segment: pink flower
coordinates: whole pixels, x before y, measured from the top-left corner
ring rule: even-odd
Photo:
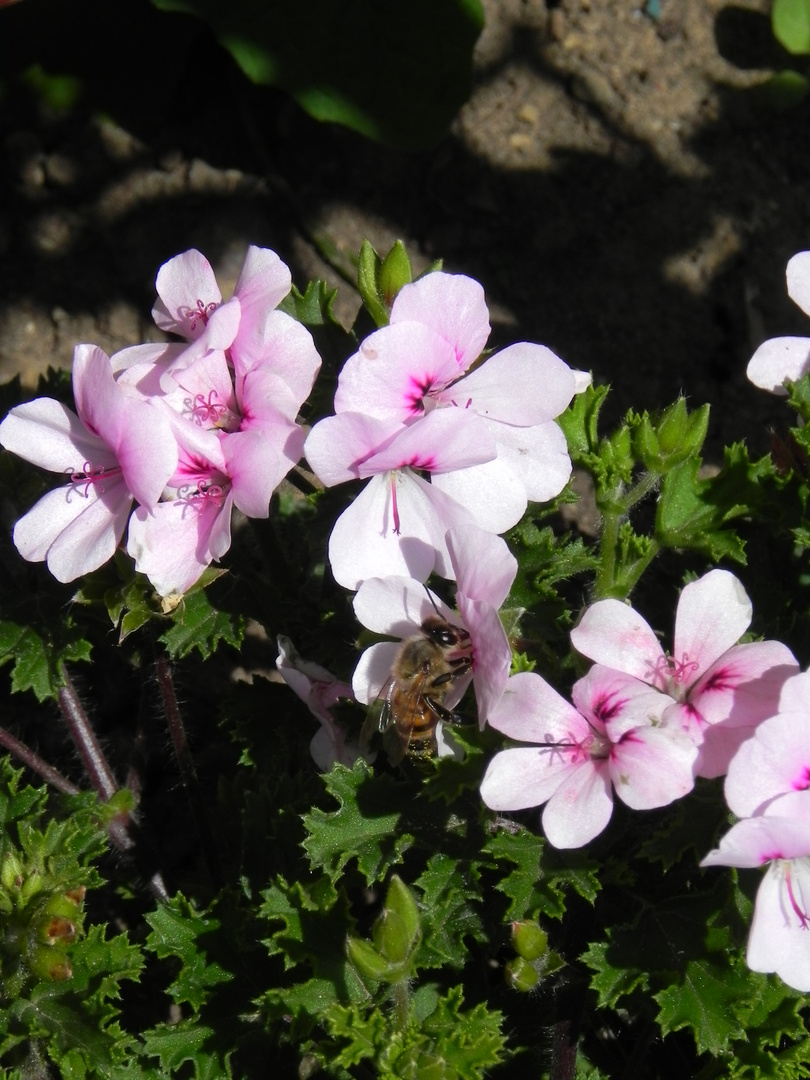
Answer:
[[[747,965],[754,971],[778,974],[785,983],[802,992],[810,992],[810,790],[795,790],[774,798],[756,815],[741,820],[721,839],[719,848],[712,851],[701,862],[702,866],[726,865],[747,868],[769,865],[758,891],[746,954]]]
[[[480,355],[491,330],[481,284],[465,276],[435,272],[403,288],[393,303],[389,325],[368,336],[342,369],[335,398],[336,413],[357,412],[409,424],[437,409],[453,409],[484,424],[497,449],[493,457],[440,473],[432,482],[468,509],[481,527],[499,533],[517,523],[525,512],[528,499],[545,501],[560,493],[572,471],[564,436],[554,420],[583,386],[573,371],[544,346],[521,342],[496,353],[469,374],[464,375]]]
[[[49,492],[15,525],[13,539],[22,556],[31,561],[45,561],[56,578],[64,583],[96,569],[113,556],[123,534],[134,498],[141,502],[142,512],[148,516],[177,464],[177,449],[169,423],[162,413],[115,383],[109,359],[97,345],[77,345],[73,356],[73,389],[78,415],[54,400],[42,397],[13,409],[0,426],[0,442],[9,450],[45,469],[70,475],[70,483]]]
[[[573,707],[537,674],[524,672],[510,678],[500,702],[488,717],[490,725],[514,739],[536,745],[502,750],[491,760],[481,784],[481,799],[494,811],[517,811],[546,803],[541,819],[547,840],[557,848],[581,847],[600,833],[611,820],[614,792],[633,809],[650,809],[663,806],[691,791],[697,748],[687,735],[662,720],[666,700],[644,683],[597,665],[572,688]]]
[[[355,478],[372,478],[335,524],[329,543],[329,558],[335,580],[349,589],[357,589],[364,579],[400,573],[424,581],[434,570],[444,577],[453,575],[444,534],[456,524],[474,524],[472,514],[418,474],[427,471],[433,480],[438,474],[495,456],[494,442],[483,425],[470,424],[458,410],[435,411],[411,426],[395,420],[383,420],[356,413],[342,413],[318,422],[309,434],[303,451],[310,465],[327,487]]]
[[[422,623],[437,612],[449,622],[466,630],[469,634],[472,659],[472,673],[480,726],[484,726],[488,714],[502,695],[509,673],[511,650],[497,611],[510,590],[518,565],[501,538],[472,526],[464,526],[448,532],[447,542],[452,562],[458,574],[457,615],[415,579],[399,576],[365,579],[354,598],[355,613],[362,624],[375,632],[400,639],[406,639],[420,634]],[[359,701],[371,703],[378,697],[389,678],[400,645],[395,642],[380,642],[362,653],[352,683]],[[451,709],[460,700],[470,681],[466,675],[457,679],[444,704]]]
[[[735,645],[750,624],[753,608],[739,580],[727,571],[713,570],[684,588],[677,608],[673,655],[666,656],[654,631],[633,608],[616,600],[599,601],[587,610],[570,636],[577,651],[597,662],[648,684],[664,697],[669,707],[665,717],[669,725],[676,724],[702,746],[696,775],[711,777],[725,774],[734,752],[763,719],[775,713],[781,687],[787,678],[798,671],[798,663],[785,645],[772,641]]]
[[[211,349],[227,350],[238,377],[278,351],[289,369],[293,359],[308,371],[317,356],[306,328],[275,308],[291,289],[290,270],[273,250],[250,246],[232,297],[224,303],[210,263],[199,251],[192,249],[171,259],[161,267],[156,280],[158,299],[153,309],[153,317],[160,328],[193,342],[191,346],[181,350],[173,357],[172,370],[188,366]],[[317,365],[309,380],[309,387],[317,370]]]
[[[288,637],[279,634],[277,641],[279,650],[276,666],[286,683],[308,707],[322,726],[310,742],[310,751],[317,766],[323,771],[329,771],[336,761],[350,768],[362,754],[356,742],[347,739],[343,726],[334,720],[331,709],[341,700],[355,700],[352,688],[336,679],[333,675],[321,666],[302,658]]]
[[[758,387],[778,395],[786,395],[784,383],[788,381],[795,382],[810,370],[810,338],[800,337],[778,337],[765,341],[757,350],[747,366],[747,378]],[[787,290],[789,295],[806,314],[810,314],[810,252],[802,252],[792,256],[787,265]]]

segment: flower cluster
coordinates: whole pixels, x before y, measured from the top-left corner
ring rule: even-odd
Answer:
[[[185,593],[213,560],[219,560],[230,547],[231,514],[234,506],[249,517],[267,517],[273,490],[301,456],[305,435],[296,418],[319,370],[320,360],[308,330],[276,308],[292,287],[289,270],[272,250],[250,247],[232,298],[223,303],[212,269],[203,255],[192,249],[163,265],[157,277],[158,300],[153,311],[158,326],[185,339],[185,343],[134,346],[109,357],[97,346],[80,345],[75,348],[72,376],[77,415],[53,399],[41,398],[13,409],[0,426],[0,445],[46,470],[68,474],[69,482],[48,492],[14,527],[13,541],[25,559],[45,562],[58,580],[66,582],[97,569],[112,557],[128,526],[127,551],[163,597]]]
[[[557,847],[580,847],[602,832],[611,817],[613,791],[632,809],[650,809],[664,806],[692,790],[695,777],[724,775],[734,754],[763,720],[775,713],[783,683],[799,669],[790,651],[778,641],[735,644],[751,623],[751,605],[739,581],[729,572],[715,569],[683,589],[677,611],[673,653],[666,655],[654,631],[632,607],[615,600],[600,601],[588,608],[570,638],[578,651],[596,663],[573,687],[571,706],[537,674],[525,673],[512,677],[498,707],[489,717],[490,724],[516,740],[536,745],[500,751],[489,765],[481,787],[483,800],[495,810],[516,810],[544,804],[543,825],[548,840]]]

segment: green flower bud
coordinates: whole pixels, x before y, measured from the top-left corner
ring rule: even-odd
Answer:
[[[20,888],[20,898],[21,906],[25,906],[35,896],[43,890],[44,886],[41,876],[37,870],[33,869],[24,879]]]
[[[20,889],[23,883],[23,865],[18,855],[14,852],[10,850],[5,853],[0,864],[0,882],[3,888],[8,892],[12,892]]]
[[[379,274],[379,288],[386,307],[390,310],[392,304],[402,287],[413,280],[411,261],[401,240],[397,240],[383,260]]]
[[[528,992],[534,989],[539,981],[539,976],[535,967],[529,962],[519,956],[507,964],[505,970],[505,977],[508,985],[512,988],[521,992]]]
[[[545,956],[548,950],[547,935],[536,922],[525,920],[512,922],[512,944],[518,956],[527,961],[533,961]]]
[[[35,928],[36,937],[42,943],[53,947],[58,944],[68,944],[74,941],[77,935],[77,928],[75,923],[62,916],[55,915],[38,921]]]
[[[421,939],[420,914],[414,896],[398,875],[393,875],[386,896],[383,911],[378,921],[380,942],[379,946],[384,955],[392,961],[400,962],[413,952]]]
[[[41,944],[33,944],[26,951],[26,963],[33,973],[41,979],[51,981],[66,981],[72,977],[72,969],[67,957],[60,949]]]
[[[348,958],[362,976],[377,981],[394,982],[401,976],[401,965],[392,963],[380,954],[370,942],[362,939],[349,937],[346,944]]]
[[[376,251],[366,239],[361,247],[358,264],[358,290],[365,306],[378,328],[388,324],[388,314],[380,284],[381,261]]]

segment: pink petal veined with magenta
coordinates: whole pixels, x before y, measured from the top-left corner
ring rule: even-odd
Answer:
[[[357,589],[365,578],[400,574],[424,581],[433,570],[445,577],[451,577],[453,572],[446,547],[445,534],[454,524],[471,524],[472,520],[467,511],[408,469],[374,476],[338,519],[329,540],[329,558],[335,580],[346,588]]]
[[[618,600],[609,599],[596,602],[586,610],[579,624],[571,632],[570,636],[575,648],[585,656],[607,667],[632,675],[638,679],[664,689],[667,683],[667,670],[666,658],[657,637],[646,621],[632,608]]]
[[[96,435],[89,432],[79,418],[66,406],[50,398],[39,398],[13,408],[0,425],[0,443],[7,449],[33,464],[53,472],[68,473],[83,469],[85,462],[106,468],[115,467],[117,460],[113,451]]]
[[[547,347],[521,341],[488,357],[480,366],[441,393],[440,400],[464,408],[470,407],[481,416],[515,426],[534,426],[552,420],[568,406],[575,392],[575,378],[570,368]]]
[[[665,727],[647,726],[637,728],[624,734],[612,748],[610,754],[610,774],[616,794],[632,809],[651,809],[667,805],[691,791],[694,785],[693,767],[699,750],[690,738],[680,731]]]
[[[466,276],[435,272],[426,275],[415,282],[404,286],[395,299],[390,314],[390,324],[406,321],[420,322],[433,329],[454,347],[460,374],[482,353],[490,332],[489,316],[483,288],[477,281]]]
[[[208,314],[222,299],[213,269],[205,256],[196,249],[191,249],[165,262],[159,270],[156,280],[156,289],[159,298],[152,310],[153,319],[161,329],[187,338],[198,337],[204,332],[206,319],[201,316]]]
[[[510,677],[499,702],[488,718],[489,725],[515,740],[536,743],[543,747],[551,747],[559,744],[573,746],[590,740],[592,729],[587,720],[564,698],[538,675],[532,672],[522,672]]]
[[[601,730],[605,731],[608,738],[615,744],[627,733],[637,728],[660,723],[665,711],[673,702],[672,698],[631,675],[595,663],[583,678],[577,680],[572,689],[572,700],[577,709]]]
[[[381,417],[395,417],[404,422],[422,415],[433,403],[423,400],[459,376],[458,362],[452,345],[432,329],[418,322],[407,321],[383,327],[363,340],[358,351],[347,360],[340,373],[335,399],[335,412],[360,411]]]
[[[726,802],[735,814],[744,817],[757,813],[774,798],[789,792],[807,790],[810,786],[810,724],[806,709],[801,712],[784,712],[761,722],[749,739],[740,747],[729,765],[725,783]]]
[[[739,580],[728,571],[715,569],[685,586],[681,593],[676,613],[673,658],[678,663],[687,663],[693,672],[685,678],[687,684],[693,683],[712,664],[737,642],[751,623],[752,605]]]
[[[496,454],[495,443],[483,421],[473,414],[455,410],[441,410],[432,412],[400,430],[386,446],[370,456],[358,466],[359,476],[364,477],[398,468],[411,467],[435,474],[444,473],[493,459]]]
[[[13,540],[21,555],[29,561],[47,560],[48,569],[59,581],[66,582],[97,569],[111,558],[124,532],[131,508],[133,498],[119,475],[105,478],[102,483],[86,485],[86,489],[69,484],[46,493],[14,526]]]
[[[707,725],[722,723],[734,726],[750,727],[779,712],[781,691],[787,680],[799,672],[799,665],[788,647],[777,641],[764,641],[735,645],[719,658],[690,690],[689,701]]]
[[[304,451],[308,464],[326,487],[359,478],[359,466],[398,436],[404,428],[397,419],[382,420],[359,413],[341,413],[321,420],[310,431],[305,443]]]
[[[538,747],[520,747],[501,751],[490,761],[480,786],[481,797],[486,805],[495,811],[514,811],[540,806],[550,798],[569,775],[580,767],[571,763],[570,757]]]

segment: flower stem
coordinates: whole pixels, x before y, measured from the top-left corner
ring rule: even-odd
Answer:
[[[72,795],[78,794],[80,789],[70,782],[58,771],[42,759],[25,744],[18,740],[5,729],[0,726],[0,744],[26,766],[63,794]]]
[[[211,878],[217,888],[224,884],[224,877],[209,820],[200,794],[195,766],[189,749],[185,730],[174,689],[174,685],[168,658],[164,652],[156,657],[156,673],[167,723],[182,781],[200,838]]]
[[[102,801],[108,802],[119,789],[108,762],[102,750],[72,682],[63,665],[61,672],[63,683],[58,692],[58,700],[59,706],[92,784]]]
[[[410,1014],[410,992],[407,979],[403,979],[392,985],[391,991],[394,1004],[394,1025],[397,1032],[404,1032],[408,1026]]]

